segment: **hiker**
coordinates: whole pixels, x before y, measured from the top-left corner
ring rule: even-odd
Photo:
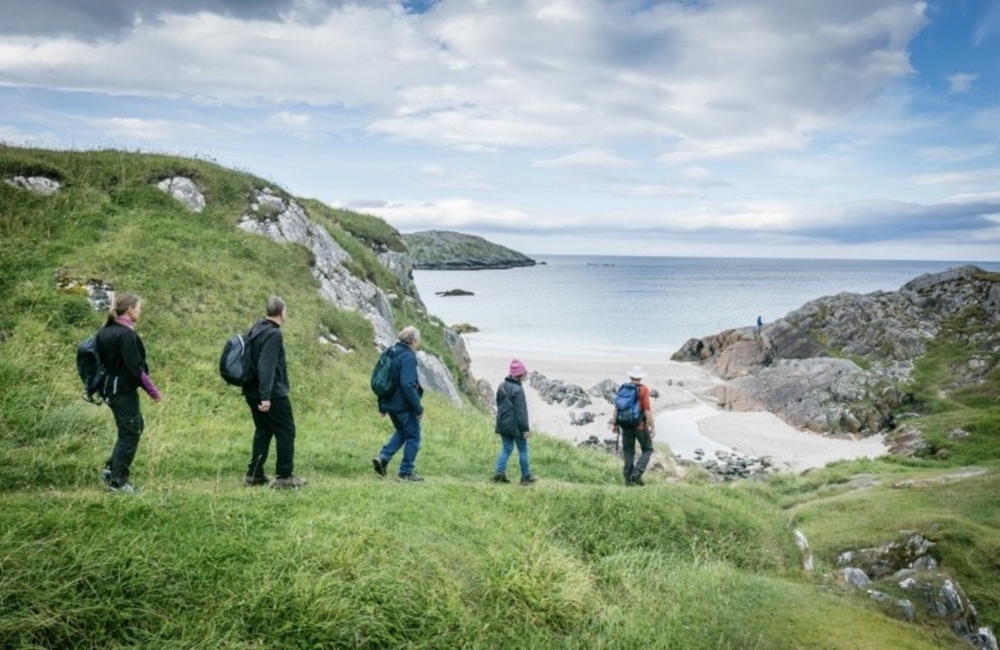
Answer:
[[[762,318],[759,314],[756,321],[755,331],[754,329],[755,336],[759,335],[762,328],[763,320],[762,322]]]
[[[295,435],[296,431],[290,397],[290,387],[283,336],[280,327],[287,319],[286,303],[279,297],[273,296],[266,303],[265,317],[257,321],[249,332],[249,355],[255,374],[243,387],[243,394],[251,412],[255,429],[251,458],[243,484],[248,487],[270,484],[272,488],[282,489],[303,487],[307,482],[293,474]],[[265,466],[273,438],[276,452],[275,476],[272,483],[265,473]]]
[[[635,366],[627,372],[629,380],[636,388],[639,415],[638,420],[634,425],[623,424],[619,412],[617,401],[612,420],[612,428],[621,435],[624,464],[623,473],[626,486],[645,486],[642,476],[646,469],[653,451],[652,440],[655,436],[655,427],[651,412],[649,388],[641,383],[645,374],[641,367]],[[638,460],[634,462],[635,446],[637,440],[640,446],[641,454]]]
[[[420,332],[416,327],[408,326],[399,331],[398,340],[391,350],[392,366],[395,388],[389,396],[378,398],[378,411],[382,417],[388,415],[394,427],[393,433],[372,461],[375,473],[386,477],[388,464],[396,453],[402,448],[403,454],[397,477],[400,481],[420,482],[425,479],[414,471],[416,458],[421,444],[421,419],[423,412],[421,400],[423,392],[418,380],[416,352],[420,345]]]
[[[97,333],[97,347],[101,362],[107,370],[100,393],[114,415],[117,431],[116,442],[102,472],[102,479],[111,492],[130,493],[138,492],[139,488],[129,482],[130,471],[144,427],[144,422],[140,409],[138,387],[142,388],[154,402],[161,402],[162,396],[149,375],[144,345],[135,330],[142,313],[142,301],[138,295],[123,292],[116,295],[105,324]]]
[[[502,443],[500,453],[497,459],[493,481],[499,483],[510,483],[505,473],[506,466],[514,446],[517,445],[521,476],[520,485],[529,485],[536,482],[537,478],[530,472],[528,440],[531,436],[526,402],[522,381],[527,372],[525,365],[519,359],[514,359],[510,362],[508,375],[498,388],[496,396],[497,411],[495,432],[500,435]]]

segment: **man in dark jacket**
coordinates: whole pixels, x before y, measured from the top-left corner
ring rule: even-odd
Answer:
[[[374,471],[384,477],[387,472],[387,465],[397,451],[404,449],[398,475],[398,480],[419,482],[425,479],[414,472],[415,461],[420,448],[421,438],[420,419],[424,410],[421,402],[423,390],[418,381],[416,352],[420,344],[420,333],[417,328],[409,326],[400,331],[398,341],[391,350],[393,376],[396,389],[386,398],[378,398],[378,408],[381,416],[389,415],[394,427],[394,432],[378,454],[373,459]]]
[[[255,323],[249,334],[250,359],[255,370],[255,375],[243,388],[243,393],[252,414],[255,430],[250,463],[243,484],[249,486],[266,485],[269,481],[264,471],[272,437],[275,441],[276,455],[275,479],[271,485],[275,488],[297,488],[305,485],[306,481],[293,475],[295,426],[289,394],[290,389],[283,338],[280,328],[287,318],[286,304],[280,297],[271,297],[266,306],[266,317]]]

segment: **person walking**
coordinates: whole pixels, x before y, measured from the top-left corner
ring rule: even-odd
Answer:
[[[505,471],[510,456],[515,444],[517,448],[521,474],[520,485],[529,485],[536,482],[537,478],[530,471],[528,440],[531,436],[526,401],[522,381],[527,372],[525,365],[519,359],[514,359],[510,362],[508,375],[498,388],[496,396],[497,413],[495,431],[501,438],[501,450],[496,462],[493,481],[499,483],[510,483]]]
[[[250,487],[269,484],[276,489],[299,488],[308,482],[293,474],[295,437],[296,431],[290,396],[290,387],[283,336],[280,327],[287,319],[286,303],[279,297],[273,296],[266,303],[265,318],[257,321],[248,334],[249,355],[255,374],[243,387],[243,394],[251,412],[255,428],[250,461],[243,485]],[[275,442],[276,459],[273,483],[264,473],[272,438]]]
[[[118,293],[103,325],[97,335],[98,355],[107,371],[100,392],[113,413],[117,429],[116,442],[102,472],[102,479],[112,492],[135,493],[140,489],[130,482],[130,471],[144,427],[137,388],[142,388],[154,402],[161,402],[162,396],[149,375],[144,344],[135,330],[142,314],[142,299],[133,293]]]
[[[621,435],[624,465],[623,474],[626,486],[645,486],[643,475],[649,463],[653,450],[652,440],[655,436],[655,426],[651,411],[649,388],[641,383],[645,374],[641,367],[635,366],[627,372],[629,380],[634,386],[639,416],[634,424],[626,424],[620,415],[617,399],[612,421],[612,428]],[[641,451],[638,461],[635,461],[635,447],[638,441]]]
[[[421,420],[423,412],[422,400],[423,390],[418,381],[416,351],[420,345],[420,332],[416,327],[407,326],[399,332],[397,341],[390,352],[395,389],[388,397],[378,397],[378,409],[381,417],[388,415],[394,427],[394,431],[380,451],[372,460],[374,471],[381,476],[386,476],[388,463],[402,447],[403,453],[397,477],[400,481],[420,482],[425,479],[415,472],[415,463],[421,444]]]

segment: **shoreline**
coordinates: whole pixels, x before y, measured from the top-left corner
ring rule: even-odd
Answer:
[[[736,412],[719,409],[708,391],[723,381],[694,364],[671,361],[666,354],[607,350],[591,353],[517,351],[476,340],[475,336],[465,336],[465,344],[471,359],[471,370],[476,379],[486,379],[494,389],[505,378],[510,360],[517,357],[526,365],[529,373],[537,372],[549,379],[577,385],[587,391],[608,378],[618,384],[627,381],[626,370],[640,364],[647,374],[642,382],[660,394],[651,403],[658,433],[653,445],[660,454],[686,460],[697,460],[696,450],[703,450],[705,458],[713,457],[716,451],[760,458],[768,457],[778,470],[800,472],[839,460],[879,457],[887,452],[881,435],[854,440],[830,437],[796,429],[768,412]],[[546,403],[527,380],[525,392],[532,431],[578,444],[593,436],[602,440],[615,437],[608,424],[614,406],[600,397],[584,408]],[[571,414],[580,417],[585,412],[593,413],[595,421],[582,425],[571,424]]]

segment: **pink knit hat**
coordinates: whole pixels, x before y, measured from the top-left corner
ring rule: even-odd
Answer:
[[[508,375],[512,377],[517,377],[526,374],[527,370],[525,366],[521,361],[517,359],[513,359],[510,363]]]

